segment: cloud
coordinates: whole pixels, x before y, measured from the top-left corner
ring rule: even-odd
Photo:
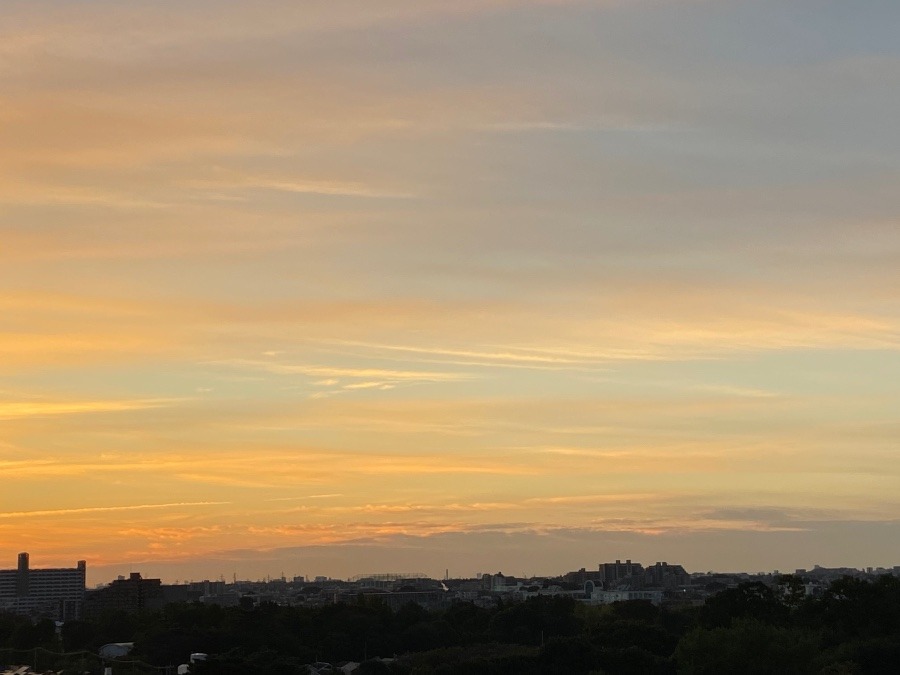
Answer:
[[[211,451],[208,455],[196,448],[183,454],[149,453],[132,452],[126,456],[99,458],[82,456],[68,457],[63,456],[24,460],[7,460],[0,463],[6,475],[19,478],[82,477],[142,476],[139,482],[144,482],[149,475],[195,485],[219,485],[233,487],[266,488],[289,486],[300,483],[333,484],[336,479],[366,479],[376,476],[385,477],[459,475],[533,475],[537,470],[525,464],[512,464],[504,460],[474,456],[453,456],[437,461],[430,455],[380,454],[358,451],[295,448],[290,450],[244,447],[244,449]],[[279,467],[277,471],[259,471],[260,466]]]
[[[474,379],[474,374],[462,372],[451,372],[385,369],[379,368],[328,366],[323,365],[275,363],[266,361],[256,361],[245,359],[234,359],[214,364],[242,368],[257,369],[276,374],[284,375],[299,374],[315,377],[327,378],[327,381],[339,378],[381,378],[375,385],[369,383],[345,385],[345,388],[365,388],[389,382],[456,382]]]
[[[409,355],[423,355],[437,357],[448,363],[467,365],[478,365],[492,367],[543,368],[555,368],[562,369],[579,367],[587,369],[593,366],[600,366],[615,358],[623,358],[623,353],[614,354],[598,352],[580,352],[572,350],[508,346],[498,350],[476,350],[434,346],[430,347],[409,345],[381,344],[344,340],[331,340],[331,344],[363,349],[371,353],[386,352],[398,352]],[[442,361],[433,359],[425,362],[439,363]]]
[[[52,517],[87,514],[156,509],[166,509],[230,504],[232,502],[218,501],[216,502],[183,502],[156,504],[146,504],[111,506],[86,507],[12,512],[0,512],[0,518],[4,519],[42,517]]]
[[[0,419],[13,419],[35,417],[65,415],[79,415],[99,413],[122,412],[157,408],[169,406],[184,401],[185,399],[104,400],[98,401],[50,401],[34,399],[26,401],[0,401]]]
[[[141,560],[142,568],[168,578],[185,575],[178,569],[197,569],[200,577],[225,564],[252,579],[291,570],[301,574],[325,574],[338,577],[370,572],[373,568],[396,569],[396,551],[403,551],[404,566],[440,578],[448,566],[453,577],[471,577],[488,569],[518,575],[554,575],[627,556],[647,566],[660,559],[683,565],[690,571],[735,571],[810,568],[815,562],[827,566],[857,566],[856,553],[833,545],[836,540],[845,546],[877,541],[878,559],[888,566],[897,550],[895,534],[900,524],[894,520],[879,522],[819,522],[815,528],[799,531],[720,530],[649,532],[571,527],[542,527],[526,523],[512,523],[464,529],[427,527],[419,532],[391,531],[390,527],[348,528],[357,538],[329,541],[330,534],[315,527],[300,527],[257,533],[288,539],[314,539],[317,544],[296,546],[277,545],[261,548],[218,548],[193,556],[183,554],[167,557],[160,552],[120,564]],[[585,551],[601,551],[600,557],[585,558]],[[359,560],[366,560],[367,569],[359,569]],[[114,568],[106,568],[103,573],[114,574]]]
[[[344,493],[330,493],[326,494],[315,494],[302,496],[270,498],[265,500],[270,502],[289,501],[301,501],[311,499],[330,499],[344,496]]]
[[[0,519],[0,539],[7,548],[96,560],[164,560],[278,558],[299,541],[370,548],[389,569],[392,546],[444,570],[432,545],[459,564],[564,563],[546,544],[560,542],[569,558],[627,549],[665,555],[663,544],[701,564],[700,546],[719,561],[758,560],[817,542],[817,532],[839,532],[844,552],[896,553],[874,524],[855,539],[840,519],[884,521],[897,512],[895,463],[900,369],[896,138],[898,51],[884,11],[853,13],[833,3],[803,19],[783,3],[631,2],[264,0],[262,9],[233,1],[159,4],[9,0],[0,29],[0,405],[3,496],[24,515]],[[109,504],[147,504],[147,508],[97,511],[83,503],[93,493]]]
[[[260,189],[291,193],[343,197],[352,197],[378,199],[407,199],[414,198],[411,194],[381,190],[359,183],[354,183],[318,180],[297,180],[247,176],[239,179],[198,181],[190,182],[187,187],[216,192],[235,190],[245,190]]]
[[[369,382],[361,382],[343,385],[343,388],[347,390],[372,389],[387,390],[392,389],[397,385],[382,381],[371,381]]]

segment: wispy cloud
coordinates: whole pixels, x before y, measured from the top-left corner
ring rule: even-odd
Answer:
[[[326,494],[316,494],[301,496],[285,497],[271,498],[264,500],[269,502],[292,501],[300,501],[312,499],[329,499],[343,497],[344,493],[328,493]]]
[[[387,390],[392,389],[397,385],[382,381],[372,381],[370,382],[361,382],[344,385],[344,389],[352,390],[357,389],[372,389]]]
[[[589,370],[601,370],[613,360],[628,358],[628,353],[624,351],[596,352],[583,352],[551,348],[507,346],[497,349],[471,350],[437,346],[425,346],[373,343],[344,340],[330,340],[323,343],[355,348],[371,353],[401,353],[404,361],[417,361],[425,363],[445,363],[455,365],[507,368],[562,370],[584,369]],[[433,358],[415,358],[422,356]]]
[[[10,419],[47,416],[70,415],[80,415],[98,413],[114,413],[157,408],[175,405],[188,399],[148,399],[126,400],[70,401],[55,401],[34,399],[25,401],[0,401],[0,419]]]
[[[143,510],[209,506],[226,505],[232,503],[225,501],[208,501],[206,502],[182,502],[155,504],[146,504],[110,506],[86,507],[42,510],[9,512],[0,512],[0,518],[5,519],[40,517],[51,517],[86,514],[126,511],[138,511]]]
[[[263,190],[299,194],[376,199],[411,199],[415,196],[411,193],[380,189],[363,183],[320,180],[302,180],[249,175],[240,177],[188,181],[185,187],[217,193],[229,191]]]
[[[887,519],[897,512],[896,412],[900,407],[900,242],[896,131],[900,53],[885,6],[854,14],[854,31],[834,11],[808,13],[802,26],[778,3],[717,3],[689,0],[351,0],[245,3],[200,0],[190,3],[124,3],[6,2],[0,29],[0,474],[9,513],[0,518],[0,558],[20,551],[104,560],[187,560],[242,544],[247,559],[304,541],[409,553],[443,541],[465,563],[519,541],[512,564],[553,555],[544,544],[572,541],[571,557],[615,544],[680,546],[680,534],[728,559],[739,533],[806,535],[816,521]],[[869,530],[843,549],[890,559],[889,538]],[[831,514],[806,513],[827,494]]]
[[[186,454],[132,453],[127,457],[110,457],[99,459],[91,457],[49,457],[36,460],[3,460],[0,465],[6,476],[21,478],[104,476],[113,477],[154,475],[188,484],[253,488],[276,488],[304,483],[333,486],[338,477],[357,479],[378,476],[496,475],[500,476],[533,475],[539,470],[524,463],[514,464],[504,460],[471,456],[452,456],[435,461],[429,454],[377,454],[358,452],[297,449],[289,451],[257,447],[243,451],[213,452],[208,456],[195,449]],[[277,471],[259,472],[260,465],[278,467]]]
[[[350,367],[304,364],[292,364],[242,359],[233,359],[228,361],[213,362],[214,364],[249,369],[256,369],[275,374],[290,375],[299,374],[331,380],[338,378],[353,378],[364,379],[379,378],[379,383],[388,382],[456,382],[474,379],[474,374],[463,372],[404,370],[362,367]]]

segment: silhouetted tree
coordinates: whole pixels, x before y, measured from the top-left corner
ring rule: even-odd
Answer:
[[[815,661],[819,648],[819,641],[816,635],[805,631],[771,625],[753,618],[739,618],[726,627],[697,628],[686,635],[678,645],[675,656],[678,672],[690,675],[718,675],[722,673],[737,675],[781,675],[788,673],[799,675],[818,672]]]
[[[788,616],[788,608],[771,588],[760,582],[746,582],[733,589],[728,589],[713,596],[707,600],[700,613],[701,624],[706,627],[726,627],[735,619],[748,618],[770,624],[783,624]]]

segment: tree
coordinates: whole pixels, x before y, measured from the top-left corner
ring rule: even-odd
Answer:
[[[806,597],[806,590],[802,580],[799,576],[788,574],[790,575],[780,575],[776,581],[776,589],[783,603],[790,609],[797,609]]]
[[[724,672],[733,675],[781,675],[788,673],[799,675],[818,672],[815,661],[819,651],[819,637],[812,632],[767,624],[754,618],[738,618],[726,627],[720,626],[710,629],[698,627],[683,637],[676,648],[675,657],[678,673],[686,675],[719,675]]]
[[[702,625],[708,628],[719,627],[727,627],[734,619],[748,618],[769,624],[784,624],[789,614],[787,607],[773,589],[760,582],[746,582],[733,589],[727,589],[708,599],[701,610],[700,619]]]
[[[53,649],[56,645],[56,636],[55,625],[53,621],[49,619],[43,619],[34,624],[28,621],[18,624],[14,630],[11,639],[12,646],[17,649],[32,649],[38,647]]]
[[[454,604],[444,612],[444,619],[457,633],[464,642],[472,641],[480,637],[484,637],[488,629],[491,618],[491,612],[470,602],[460,602]]]
[[[60,632],[64,651],[74,651],[86,649],[96,646],[95,639],[97,633],[95,625],[91,622],[79,620],[72,620],[64,622]]]

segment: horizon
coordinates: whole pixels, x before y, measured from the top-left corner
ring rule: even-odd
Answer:
[[[570,0],[382,0],[161,2],[14,0],[4,3],[0,53],[0,561],[27,550],[44,567],[86,558],[92,571],[141,567],[175,580],[204,567],[214,575],[316,574],[320,568],[461,569],[476,559],[493,569],[554,570],[562,560],[675,559],[687,568],[785,568],[900,564],[900,223],[900,3],[874,0],[859,8],[840,1]]]
[[[108,565],[93,565],[87,560],[86,588],[94,588],[104,585],[117,578],[126,578],[132,573],[139,573],[144,578],[159,578],[166,584],[208,580],[245,581],[302,577],[308,582],[319,576],[325,576],[332,580],[344,581],[356,576],[381,573],[398,573],[397,569],[388,569],[395,548],[391,546],[380,546],[380,555],[371,556],[372,560],[382,561],[382,567],[365,569],[348,554],[355,546],[342,545],[335,547],[320,546],[260,552],[258,559],[250,559],[246,550],[244,556],[228,558],[221,553],[211,561],[208,556],[192,561],[137,561]],[[647,567],[659,562],[682,566],[690,574],[794,574],[797,570],[832,569],[892,569],[897,566],[889,562],[861,561],[850,562],[850,557],[827,560],[813,559],[804,563],[771,567],[757,566],[739,561],[726,568],[698,564],[697,558],[688,554],[686,559],[668,555],[652,555],[653,549],[643,550],[651,555],[632,557],[618,555],[599,558],[593,563],[571,561],[564,555],[554,555],[555,563],[537,570],[520,569],[521,549],[532,544],[526,539],[505,558],[490,558],[496,565],[486,563],[463,575],[453,566],[437,569],[434,565],[445,564],[448,559],[436,557],[456,548],[452,542],[442,547],[423,545],[416,551],[426,567],[403,568],[405,573],[421,573],[432,579],[443,579],[445,571],[451,579],[477,578],[484,574],[500,573],[518,578],[555,577],[584,568],[589,571],[605,563],[629,560]],[[32,558],[31,569],[52,567]],[[371,552],[371,542],[361,542],[355,547]],[[73,566],[73,562],[53,566],[66,568]],[[0,569],[14,569],[5,565],[0,562]]]
[[[295,578],[302,578],[304,583],[314,584],[322,576],[328,581],[351,582],[356,578],[386,574],[397,575],[401,578],[421,577],[432,580],[464,580],[479,579],[484,575],[498,574],[516,579],[559,578],[571,573],[596,571],[605,564],[634,563],[648,569],[659,563],[684,567],[679,560],[660,560],[619,558],[606,559],[592,566],[581,566],[569,565],[563,572],[561,568],[552,572],[509,574],[497,569],[483,570],[466,575],[452,574],[450,568],[445,568],[444,574],[429,574],[420,570],[400,572],[384,570],[361,572],[347,575],[313,574],[290,574],[283,570],[276,575],[267,574],[254,578],[240,575],[234,570],[230,577],[223,573],[173,579],[136,569],[141,564],[129,564],[127,572],[119,566],[105,566],[93,571],[94,579],[90,579],[92,567],[87,560],[85,586],[88,590],[104,587],[113,581],[127,579],[135,573],[144,579],[160,579],[164,585],[181,585],[211,581],[221,581],[227,584],[238,583],[266,583],[272,581],[294,582]],[[900,566],[856,565],[839,565],[831,566],[814,563],[810,566],[793,568],[755,569],[746,568],[724,569],[684,569],[690,575],[746,575],[751,576],[777,574],[784,575],[802,574],[819,570],[851,569],[864,573],[886,572],[891,573]],[[168,566],[164,563],[149,563],[148,568],[164,569]],[[96,577],[111,569],[116,570],[112,575],[107,574],[104,580],[98,582]],[[45,567],[30,565],[29,569],[45,569]]]

